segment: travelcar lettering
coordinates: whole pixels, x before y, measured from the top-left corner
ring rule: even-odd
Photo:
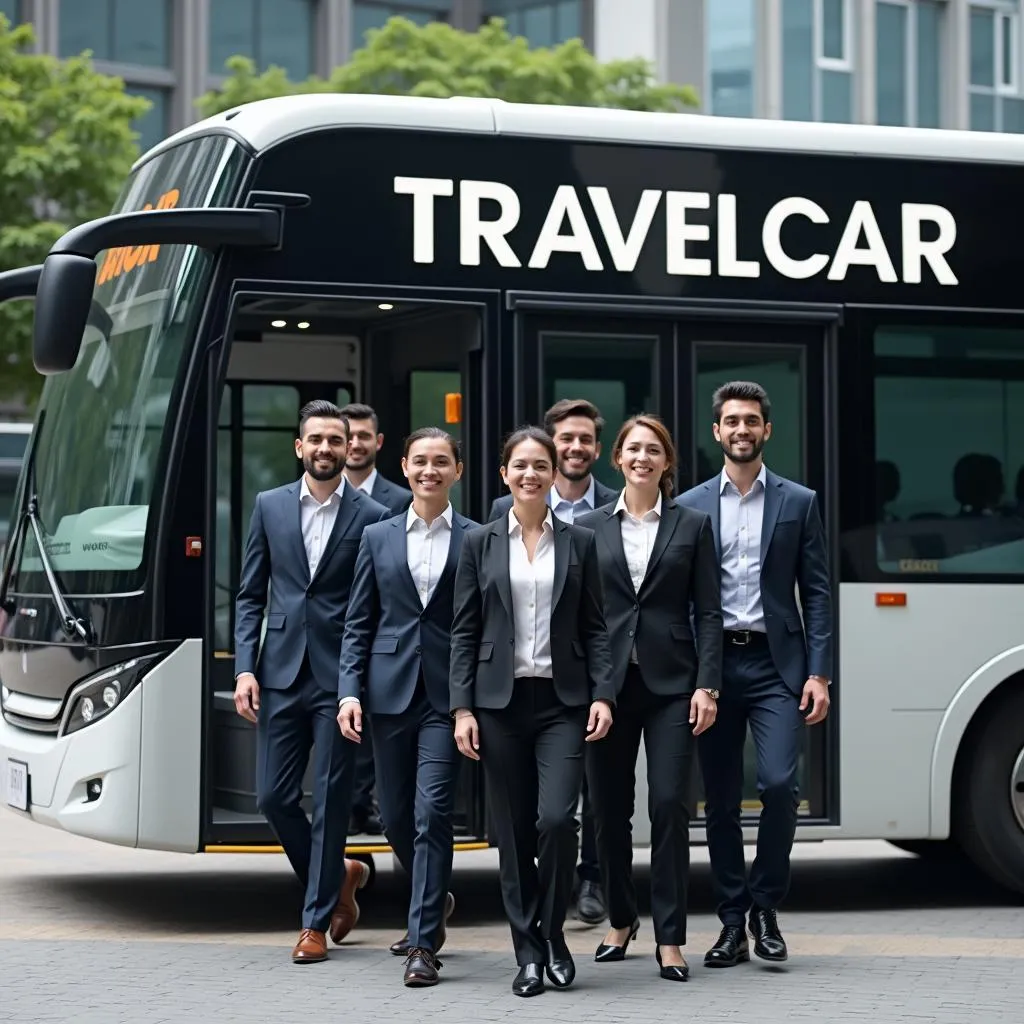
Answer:
[[[123,247],[112,249],[107,252],[97,278],[97,284],[101,285],[141,266],[156,261],[161,245],[142,245],[134,247]],[[155,206],[150,203],[145,204],[143,211],[171,209],[177,206],[180,196],[179,189],[172,189],[159,197]]]
[[[618,217],[608,187],[560,185],[554,191],[542,225],[531,245],[514,247],[508,236],[520,224],[521,204],[518,191],[503,182],[441,178],[395,176],[394,194],[412,197],[412,259],[419,264],[435,263],[436,217],[450,215],[442,204],[457,197],[460,265],[480,266],[486,252],[503,268],[545,269],[554,253],[576,254],[585,270],[599,272],[607,269],[595,236],[599,235],[616,271],[634,272],[659,212],[665,229],[665,273],[685,277],[759,278],[765,263],[778,275],[796,281],[824,276],[831,281],[844,281],[851,267],[869,267],[881,283],[921,284],[926,272],[942,286],[956,286],[958,279],[946,258],[957,240],[957,223],[949,209],[933,203],[901,203],[899,238],[884,238],[872,202],[858,198],[849,209],[829,211],[809,197],[782,197],[769,208],[760,225],[761,253],[739,253],[738,196],[730,193],[644,189],[627,223]],[[814,225],[843,224],[842,233],[833,251],[793,252],[782,241],[787,223],[800,220]]]

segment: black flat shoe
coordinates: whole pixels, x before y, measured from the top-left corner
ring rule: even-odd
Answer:
[[[598,947],[594,956],[595,962],[600,963],[619,962],[624,960],[629,943],[636,938],[641,924],[638,917],[630,927],[630,933],[622,946],[602,943]]]
[[[547,977],[555,987],[565,988],[571,985],[576,975],[575,964],[563,938],[545,941],[546,953],[546,969]]]
[[[689,967],[685,963],[681,966],[677,965],[663,965],[660,950],[660,946],[656,950],[656,959],[659,969],[661,979],[683,982],[688,981],[689,975]]]
[[[530,997],[540,994],[544,991],[543,968],[541,964],[532,963],[522,965],[512,985],[513,994],[522,997]]]

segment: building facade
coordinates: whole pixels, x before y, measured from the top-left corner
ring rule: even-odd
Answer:
[[[14,21],[32,21],[40,51],[67,57],[91,49],[98,69],[123,77],[130,92],[147,97],[154,106],[138,125],[143,149],[196,118],[195,99],[222,80],[226,58],[239,53],[251,56],[261,69],[280,64],[294,81],[313,73],[326,75],[362,44],[365,32],[399,13],[421,23],[439,19],[472,31],[493,14],[505,17],[512,31],[541,46],[580,36],[600,59],[643,55],[654,62],[662,79],[696,86],[704,112],[721,115],[1024,132],[1024,73],[1021,41],[1023,0],[392,0],[0,0],[0,11]]]

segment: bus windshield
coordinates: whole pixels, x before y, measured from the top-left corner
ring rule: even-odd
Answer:
[[[106,251],[99,255],[94,300],[111,319],[107,335],[90,318],[76,365],[68,372],[48,377],[41,398],[32,480],[48,556],[70,591],[92,594],[122,592],[140,585],[149,507],[156,497],[165,427],[209,289],[212,255],[191,246],[152,245]],[[180,145],[143,164],[131,176],[113,212],[222,205],[232,202],[245,153],[227,136],[209,136]],[[15,589],[24,592],[37,590],[35,575],[43,568],[31,531],[23,539]]]

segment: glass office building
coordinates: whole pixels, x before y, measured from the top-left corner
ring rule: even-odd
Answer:
[[[421,24],[438,19],[472,31],[493,14],[506,18],[512,31],[544,46],[579,36],[601,59],[642,55],[654,61],[662,79],[696,85],[705,112],[723,115],[1012,131],[1024,130],[1021,28],[1023,0],[0,0],[0,13],[35,24],[40,51],[66,56],[90,49],[100,70],[122,76],[131,92],[146,96],[154,106],[139,124],[143,148],[195,119],[195,99],[220,80],[228,56],[247,53],[262,69],[277,63],[294,79],[328,73],[362,43],[366,32],[399,13]]]

